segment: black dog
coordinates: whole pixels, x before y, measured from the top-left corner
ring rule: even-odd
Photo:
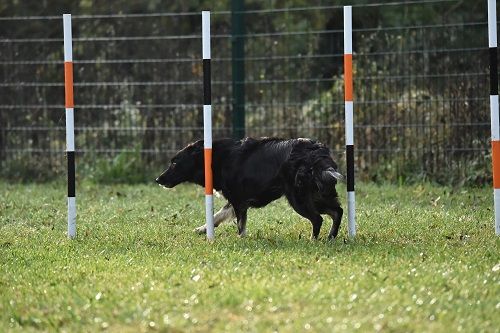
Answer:
[[[330,155],[329,149],[321,143],[308,139],[294,139],[288,140],[273,138],[265,138],[257,139],[248,138],[238,141],[231,139],[213,140],[213,159],[212,164],[214,189],[221,192],[228,202],[214,217],[215,227],[228,218],[237,218],[238,232],[242,237],[246,232],[247,209],[251,207],[262,207],[284,195],[295,211],[312,222],[312,238],[317,238],[323,221],[321,214],[327,214],[332,218],[333,222],[328,238],[332,239],[337,236],[341,221],[343,210],[340,206],[335,188],[338,179],[344,178],[337,171],[337,166]],[[170,188],[184,182],[189,182],[204,186],[204,174],[203,139],[190,144],[175,155],[172,159],[169,168],[156,179],[157,184]],[[195,229],[201,233],[206,232],[206,225]]]

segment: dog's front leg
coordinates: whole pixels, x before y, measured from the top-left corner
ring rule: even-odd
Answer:
[[[221,223],[229,219],[231,219],[235,218],[235,213],[233,208],[231,204],[229,203],[228,203],[220,209],[214,216],[214,227],[218,227]],[[205,234],[207,229],[206,224],[203,225],[194,229],[194,231],[200,234]]]

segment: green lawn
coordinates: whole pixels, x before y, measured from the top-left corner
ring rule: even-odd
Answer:
[[[404,187],[361,184],[357,186],[358,234],[354,241],[347,239],[345,216],[339,238],[333,242],[326,241],[330,220],[325,223],[318,241],[309,241],[310,223],[293,212],[283,199],[262,209],[250,211],[247,238],[238,238],[234,224],[228,223],[217,229],[215,243],[209,243],[191,230],[204,221],[203,189],[193,186],[183,186],[167,191],[153,185],[130,185],[108,186],[84,184],[77,187],[78,235],[74,241],[66,239],[66,192],[64,184],[32,185],[0,184],[0,331],[85,331],[136,332],[140,331],[189,332],[221,331],[236,332],[351,332],[355,331],[412,332],[498,332],[500,328],[500,238],[493,234],[492,189],[453,189],[426,185]],[[345,203],[345,186],[338,189]],[[216,208],[223,205],[223,199],[216,199]]]

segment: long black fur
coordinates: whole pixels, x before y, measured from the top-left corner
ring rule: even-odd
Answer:
[[[245,234],[247,211],[249,207],[262,207],[284,195],[295,211],[312,222],[312,237],[317,239],[323,220],[320,214],[327,214],[334,220],[329,235],[330,240],[337,236],[343,212],[338,200],[338,195],[335,188],[338,176],[336,164],[331,157],[329,149],[321,143],[308,139],[291,139],[263,138],[259,139],[248,138],[238,141],[231,139],[213,140],[213,159],[212,164],[214,189],[221,192],[233,208],[237,220],[239,234]],[[172,159],[169,167],[156,180],[161,186],[172,187],[184,182],[189,182],[204,186],[204,173],[203,140],[199,140],[182,149]]]

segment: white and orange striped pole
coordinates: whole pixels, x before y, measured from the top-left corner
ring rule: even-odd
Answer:
[[[352,59],[352,6],[343,6],[344,20],[344,73],[345,95],[345,121],[346,143],[346,157],[347,179],[348,229],[348,233],[350,237],[354,237],[356,233],[355,208],[354,168],[354,138],[353,115],[353,82]]]
[[[205,186],[205,201],[207,240],[213,240],[215,236],[214,230],[213,209],[213,184],[212,161],[212,121],[211,98],[211,68],[210,23],[210,11],[202,11],[202,41],[203,63],[203,79],[204,101],[203,105],[204,133],[204,164]]]
[[[67,152],[68,184],[68,214],[67,218],[68,228],[67,234],[70,239],[76,236],[76,206],[75,183],[75,160],[74,127],[74,108],[73,85],[73,68],[72,39],[71,14],[63,14],[64,55],[65,92],[66,133]]]
[[[500,235],[500,124],[499,107],[498,84],[498,71],[497,48],[497,25],[496,0],[488,0],[488,28],[489,42],[490,64],[490,102],[491,124],[492,165],[493,176],[494,198],[495,224],[495,231],[497,235]]]

